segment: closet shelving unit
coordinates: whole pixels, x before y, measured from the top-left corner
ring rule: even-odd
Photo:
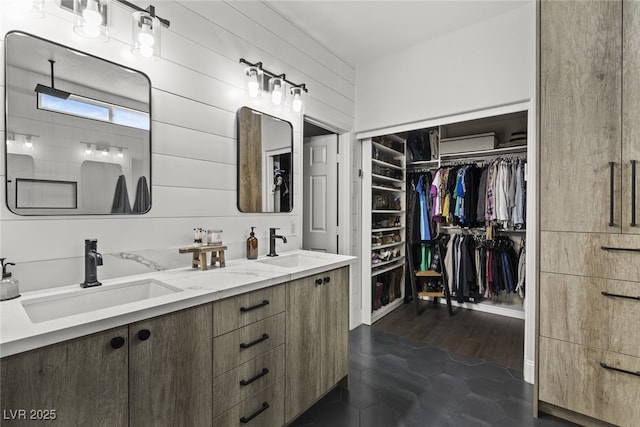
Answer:
[[[459,137],[495,131],[498,141],[508,141],[511,133],[527,130],[527,110],[510,113],[462,122],[441,124],[438,128],[440,138]],[[441,154],[438,159],[426,161],[406,162],[407,172],[428,169],[434,171],[440,167],[457,162],[475,162],[482,158],[490,159],[517,154],[527,154],[527,145],[518,146],[502,147],[486,150],[470,150],[464,152]],[[497,300],[482,300],[478,303],[466,302],[462,303],[452,300],[454,306],[462,307],[512,317],[524,319],[524,309],[517,296],[503,297]],[[486,228],[467,228],[458,226],[438,224],[438,233],[484,233]],[[494,229],[497,234],[510,236],[517,243],[526,235],[526,229]],[[440,298],[439,303],[445,303]]]
[[[391,134],[363,140],[363,157],[370,160],[363,162],[363,212],[371,212],[363,215],[363,252],[363,294],[363,319],[366,324],[371,324],[392,311],[403,303],[404,297],[405,233],[405,219],[406,215],[405,204],[406,193],[405,176],[405,140],[395,135]],[[399,286],[400,294],[394,300],[383,306],[375,309],[375,286],[379,279],[396,269],[401,269]]]

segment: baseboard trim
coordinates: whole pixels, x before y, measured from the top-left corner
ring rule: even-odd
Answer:
[[[555,405],[540,401],[539,404],[539,411],[551,415],[564,419],[585,427],[616,427],[615,425],[581,414],[556,406]]]
[[[536,361],[524,359],[523,373],[524,381],[530,384],[534,384],[535,380],[535,362]]]

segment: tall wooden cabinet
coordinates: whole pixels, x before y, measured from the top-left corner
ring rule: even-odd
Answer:
[[[285,420],[290,421],[307,409],[319,398],[348,375],[348,306],[349,302],[348,267],[338,269],[296,280],[287,284],[286,295],[286,379]]]
[[[638,425],[640,394],[640,299],[640,231],[632,217],[636,207],[634,163],[640,156],[640,7],[634,1],[595,1],[575,2],[541,1],[538,6],[539,28],[539,71],[540,217],[538,311],[537,403],[540,409],[587,425],[600,425],[604,422],[622,426]]]

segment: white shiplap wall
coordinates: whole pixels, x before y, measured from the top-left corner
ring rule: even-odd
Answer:
[[[105,256],[105,265],[99,268],[99,277],[104,279],[148,271],[149,267],[122,259],[119,253],[137,253],[165,267],[188,266],[190,256],[177,254],[177,248],[190,243],[193,227],[222,228],[228,259],[242,258],[250,226],[257,226],[261,254],[267,253],[267,228],[279,226],[288,239],[288,244],[279,243],[279,251],[299,248],[301,244],[301,120],[299,116],[244,99],[244,67],[237,62],[241,56],[250,61],[263,61],[265,67],[277,73],[284,72],[291,81],[308,83],[309,92],[305,98],[306,113],[341,130],[353,129],[355,72],[352,68],[287,21],[262,2],[184,1],[153,1],[157,14],[171,21],[171,28],[162,30],[162,59],[158,62],[143,62],[129,53],[130,11],[118,4],[113,4],[111,40],[105,45],[81,39],[72,31],[72,14],[59,8],[54,0],[46,0],[44,20],[32,20],[15,17],[5,9],[0,11],[0,49],[4,55],[4,35],[11,30],[21,30],[145,72],[152,81],[152,189],[153,205],[149,214],[138,216],[105,216],[27,217],[14,215],[5,206],[4,184],[0,191],[0,255],[16,263],[14,276],[20,281],[22,291],[79,283],[83,276],[83,247],[85,238],[99,238],[99,251]],[[294,212],[285,214],[242,214],[236,209],[236,110],[243,105],[250,105],[267,113],[294,121]],[[2,149],[0,176],[5,182],[4,153]],[[0,80],[4,86],[4,70],[2,66]],[[4,140],[4,122],[1,131]],[[4,115],[4,102],[0,111]]]

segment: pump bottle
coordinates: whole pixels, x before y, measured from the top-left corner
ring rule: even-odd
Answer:
[[[16,280],[11,278],[12,274],[13,273],[7,272],[7,267],[16,265],[13,263],[5,263],[5,258],[0,258],[0,263],[2,267],[2,279],[0,282],[0,301],[8,300],[16,298],[20,296],[19,291],[19,282]]]
[[[257,259],[258,255],[258,240],[255,236],[255,235],[254,231],[255,227],[251,227],[251,230],[249,238],[247,240],[247,254],[246,252],[247,259]]]

